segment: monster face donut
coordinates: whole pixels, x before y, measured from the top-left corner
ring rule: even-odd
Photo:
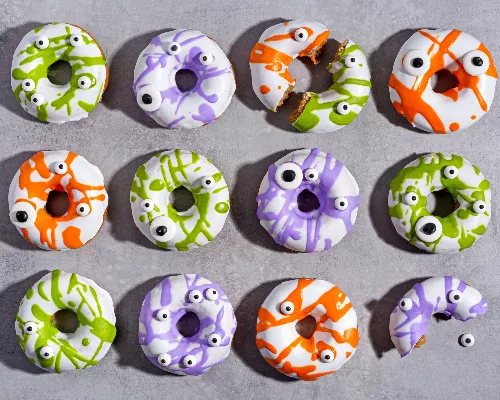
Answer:
[[[258,312],[256,344],[265,360],[272,366],[284,374],[297,379],[308,380],[314,380],[338,370],[351,358],[355,351],[359,340],[359,335],[357,327],[357,315],[348,297],[336,286],[323,280],[303,278],[284,282],[275,288],[265,300]],[[308,316],[312,316],[316,321],[316,328],[311,338],[305,338],[297,332],[295,327],[297,323]]]
[[[8,197],[10,217],[12,222],[27,241],[40,248],[47,250],[63,250],[79,248],[92,239],[99,231],[103,223],[108,203],[108,197],[105,189],[103,176],[98,168],[90,163],[83,157],[70,151],[41,151],[22,164],[11,183]],[[63,216],[53,216],[46,210],[49,194],[54,191],[66,192],[69,202],[69,208]]]
[[[107,66],[103,51],[90,34],[76,26],[63,23],[53,23],[33,29],[24,37],[14,53],[12,64],[11,85],[15,96],[25,110],[42,121],[61,123],[69,121],[76,121],[87,117],[100,100],[107,84]],[[71,75],[69,81],[59,85],[59,80],[51,71],[51,67],[63,62],[70,65]]]
[[[444,277],[435,277],[416,284],[399,302],[390,317],[390,324],[389,328],[392,341],[401,357],[407,356],[414,347],[419,347],[425,343],[429,322],[433,314],[441,313],[465,322],[479,315],[486,313],[488,309],[486,301],[478,291],[457,278],[446,276]],[[465,345],[472,345],[466,339],[473,335],[468,334],[463,338]]]
[[[234,72],[230,62],[225,54],[215,41],[198,31],[182,29],[164,33],[154,38],[140,55],[135,68],[133,89],[140,107],[159,124],[167,128],[194,128],[213,123],[228,107],[236,88]],[[196,75],[197,81],[194,87],[187,91],[181,91],[176,84],[176,73],[181,70],[189,70]]]
[[[357,116],[367,102],[371,88],[370,73],[366,58],[358,45],[351,41],[345,41],[341,46],[334,60],[326,69],[333,74],[333,84],[324,92],[317,94],[310,91],[304,94],[301,104],[289,117],[290,122],[300,131],[312,133],[325,133],[337,130],[351,123]]]
[[[91,280],[73,273],[68,273],[58,270],[54,270],[43,277],[29,289],[22,301],[16,317],[15,327],[17,338],[25,354],[32,363],[45,370],[58,373],[91,367],[98,364],[108,351],[116,335],[115,321],[116,321],[112,299],[108,292],[104,290]],[[74,333],[65,333],[60,331],[54,323],[55,315],[59,310],[71,310],[76,314],[79,323],[78,327]]]
[[[134,221],[143,234],[151,241],[158,246],[166,249],[183,251],[202,246],[208,243],[222,230],[229,211],[229,194],[227,185],[220,171],[213,165],[211,161],[200,155],[195,153],[177,149],[160,153],[138,168],[131,187],[131,204]],[[183,187],[191,191],[194,199],[194,205],[186,211],[176,211],[170,202],[170,194],[178,187]]]
[[[232,339],[236,329],[236,321],[232,306],[227,297],[219,286],[198,275],[190,274],[167,277],[147,294],[140,311],[139,328],[139,342],[146,356],[156,367],[177,375],[201,375],[210,369],[214,365],[222,363],[229,354]],[[179,332],[178,323],[188,313],[193,313],[198,317],[200,325],[198,330],[193,336],[185,337]]]
[[[261,184],[257,198],[257,215],[262,225],[277,243],[295,252],[312,252],[329,249],[340,241],[354,226],[360,201],[358,186],[354,178],[343,164],[328,153],[322,152],[318,149],[303,149],[289,154],[270,166]],[[303,203],[315,206],[304,208]]]
[[[254,91],[260,100],[268,109],[275,111],[282,105],[293,89],[295,81],[290,74],[288,68],[292,61],[298,57],[309,57],[314,64],[319,63],[318,58],[321,53],[330,33],[326,26],[317,22],[297,20],[278,24],[266,29],[252,50],[250,56],[250,65],[252,77],[252,83]]]
[[[493,100],[498,75],[490,53],[484,44],[473,37],[458,30],[430,30],[424,29],[416,32],[402,47],[395,61],[389,84],[390,97],[398,113],[402,114],[413,126],[426,131],[443,134],[467,128],[488,112]],[[433,90],[432,77],[441,70],[447,70],[456,78],[457,86],[439,94]]]
[[[439,153],[433,153],[421,157],[406,166],[391,183],[388,199],[390,215],[395,228],[400,235],[419,248],[433,253],[447,253],[461,251],[469,247],[485,232],[491,216],[491,197],[490,184],[484,177],[478,168],[459,156]],[[426,209],[427,203],[427,197],[431,192],[446,190],[451,194],[456,205],[455,211],[445,217],[434,216]]]

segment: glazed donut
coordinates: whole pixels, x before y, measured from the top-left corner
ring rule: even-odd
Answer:
[[[322,152],[318,149],[305,149],[292,152],[271,165],[260,186],[257,198],[257,215],[262,225],[277,243],[295,252],[312,252],[329,249],[338,243],[354,226],[360,201],[358,186],[354,178],[343,164],[328,153]],[[315,198],[316,210],[301,212],[300,200],[306,195]]]
[[[140,55],[135,66],[133,89],[139,106],[160,125],[169,128],[185,128],[190,129],[213,123],[216,119],[220,117],[229,105],[236,88],[234,72],[231,64],[224,52],[215,41],[198,31],[181,29],[167,32],[155,37]],[[190,70],[197,76],[197,83],[191,90],[184,92],[178,88],[175,79],[176,73],[181,70]]]
[[[219,286],[198,275],[192,274],[185,274],[166,278],[147,294],[141,308],[139,322],[139,342],[146,356],[156,367],[177,375],[201,375],[215,365],[223,362],[230,352],[231,342],[236,329],[236,320],[232,306],[227,297]],[[199,330],[191,337],[185,337],[179,332],[177,324],[182,317],[189,312],[194,313],[199,318],[200,326]]]
[[[18,340],[25,354],[32,363],[47,371],[58,373],[86,368],[96,365],[106,355],[116,335],[116,321],[112,299],[108,292],[101,288],[93,281],[77,274],[54,270],[43,277],[29,289],[21,302],[16,318],[15,329]],[[71,310],[76,314],[79,323],[78,327],[74,333],[66,333],[59,331],[53,322],[56,312],[61,310]]]
[[[221,172],[215,167],[211,161],[198,154],[183,150],[177,149],[157,154],[144,164],[139,167],[132,182],[130,199],[134,222],[142,233],[152,242],[165,249],[184,251],[199,247],[208,243],[222,230],[229,211],[229,191]],[[170,193],[181,186],[190,190],[194,198],[194,204],[189,210],[181,212],[176,211],[170,203]]]
[[[276,111],[288,97],[293,89],[295,81],[290,74],[288,68],[292,61],[298,57],[309,57],[314,64],[316,64],[330,33],[326,26],[320,23],[312,21],[295,20],[278,24],[270,27],[264,31],[259,40],[253,48],[250,55],[250,64],[253,89],[260,101],[271,111]]]
[[[303,132],[316,133],[326,133],[335,131],[351,123],[357,116],[367,102],[371,88],[370,73],[367,60],[360,47],[348,39],[340,47],[332,63],[328,65],[327,70],[333,74],[333,84],[325,91],[321,93],[308,92],[304,94],[301,102],[296,110],[290,115],[289,120],[295,128]]]
[[[103,93],[106,88],[108,73],[106,59],[101,48],[91,35],[81,28],[74,25],[62,23],[52,23],[33,29],[23,38],[15,51],[12,62],[11,86],[15,96],[25,110],[42,121],[57,123],[63,123],[69,121],[77,121],[87,117],[101,99]],[[53,64],[62,61],[68,62],[72,68],[72,73],[70,81],[63,85],[52,83],[48,68]]]
[[[471,246],[485,232],[491,216],[491,197],[490,184],[484,177],[478,168],[459,156],[450,154],[433,153],[420,157],[406,166],[391,183],[388,197],[389,213],[397,232],[408,241],[419,248],[434,253],[447,253],[461,251]],[[456,204],[456,210],[444,218],[430,214],[426,208],[428,195],[432,192],[443,190],[448,190]]]
[[[389,328],[392,341],[401,357],[407,356],[414,347],[419,347],[425,343],[429,321],[433,315],[439,313],[456,319],[465,322],[479,315],[486,313],[488,309],[486,301],[478,291],[459,279],[449,276],[431,278],[415,285],[398,303],[391,315]]]
[[[336,286],[323,280],[302,278],[283,282],[273,289],[262,305],[258,312],[256,344],[265,360],[272,366],[282,373],[294,378],[305,380],[314,380],[338,370],[351,358],[355,351],[359,340],[359,335],[357,327],[357,315],[348,297]],[[313,316],[316,321],[316,330],[310,338],[303,337],[295,329],[296,324],[308,316]]]
[[[413,126],[426,131],[442,134],[462,130],[472,125],[488,112],[494,97],[495,87],[498,76],[491,54],[484,44],[473,37],[456,29],[452,30],[439,29],[435,30],[422,29],[412,35],[401,49],[395,61],[389,84],[390,98],[398,113],[403,115]],[[442,93],[433,91],[432,78],[440,70],[448,70],[456,79],[459,85]]]

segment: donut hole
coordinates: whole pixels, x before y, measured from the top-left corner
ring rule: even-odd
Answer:
[[[200,320],[198,316],[193,312],[188,311],[177,321],[176,327],[179,333],[184,337],[191,337],[195,335],[200,329]]]
[[[66,85],[70,82],[72,74],[72,68],[71,64],[67,61],[62,60],[58,60],[51,64],[47,69],[47,77],[50,82],[55,85],[62,86]]]
[[[78,329],[79,325],[77,314],[71,310],[67,309],[61,309],[52,315],[51,320],[52,324],[62,333],[74,333]]]
[[[447,69],[441,69],[435,73],[431,79],[431,86],[434,92],[439,93],[443,93],[454,88],[458,87],[460,83],[457,77]]]
[[[47,200],[45,208],[47,212],[50,216],[54,218],[63,216],[68,212],[70,203],[68,195],[66,192],[58,190],[52,190],[49,194]]]
[[[310,212],[316,210],[320,207],[320,203],[318,197],[313,193],[307,189],[305,189],[301,192],[300,192],[297,198],[297,206],[300,211],[305,213]]]
[[[188,69],[181,69],[176,72],[175,78],[176,84],[179,90],[184,93],[192,90],[196,86],[198,79],[197,75],[192,70]]]
[[[427,196],[427,203],[426,207],[427,211],[433,215],[441,218],[445,218],[456,210],[458,205],[448,190],[444,189],[438,191],[432,192]]]
[[[183,186],[180,186],[172,191],[169,197],[169,201],[173,209],[178,212],[183,212],[188,210],[195,205],[195,200],[193,195],[191,191]]]
[[[296,331],[298,334],[306,339],[308,339],[313,336],[313,335],[316,330],[317,323],[315,318],[313,316],[309,315],[304,318],[296,323],[295,327]]]

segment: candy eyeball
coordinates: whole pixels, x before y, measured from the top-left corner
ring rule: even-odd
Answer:
[[[66,163],[64,162],[57,162],[53,164],[53,171],[55,174],[62,175],[66,174],[68,170],[68,167]]]
[[[326,363],[330,363],[334,361],[334,355],[333,351],[329,349],[324,349],[326,350],[321,351],[320,355],[321,361]]]
[[[79,216],[84,217],[86,216],[91,212],[89,204],[85,203],[81,203],[77,205],[77,212]]]
[[[145,111],[149,112],[153,112],[159,109],[162,103],[162,97],[159,91],[154,89],[150,86],[145,86],[140,89],[137,93],[136,98],[137,102],[141,108]]]
[[[196,360],[195,356],[191,355],[188,355],[184,357],[182,362],[185,368],[194,367],[196,364]]]
[[[38,106],[42,105],[45,101],[44,97],[42,94],[36,93],[34,94],[33,94],[31,98],[31,102],[34,106]]]
[[[485,202],[481,200],[478,200],[473,203],[473,208],[474,212],[478,214],[482,214],[485,213],[486,209],[486,204]]]
[[[157,360],[160,365],[166,367],[170,365],[171,361],[171,356],[167,353],[163,353],[158,356]]]
[[[285,315],[289,315],[293,313],[294,311],[294,306],[292,302],[288,301],[283,301],[285,302],[281,303],[280,309],[283,314]]]
[[[284,190],[292,190],[298,188],[302,182],[303,176],[303,172],[301,168],[295,163],[288,162],[279,166],[276,171],[275,176],[276,183]]]
[[[307,181],[312,182],[314,182],[318,180],[319,176],[319,174],[317,170],[313,168],[310,168],[305,171],[304,175]]]
[[[159,242],[167,242],[172,239],[175,235],[176,230],[176,226],[174,222],[169,218],[165,216],[161,216],[154,219],[150,226],[150,232],[154,239]]]
[[[170,42],[167,47],[167,53],[170,55],[178,55],[181,51],[181,47],[179,43],[175,42]]]
[[[215,179],[211,176],[205,176],[207,177],[203,177],[201,181],[203,188],[208,189],[210,189],[214,187],[216,182],[215,183]]]
[[[461,303],[463,300],[463,293],[457,290],[451,290],[448,294],[448,299],[451,303],[456,304]]]
[[[430,58],[428,54],[424,51],[420,50],[412,50],[406,54],[403,59],[403,66],[405,70],[408,74],[416,77],[424,75],[429,69],[431,64]]]
[[[465,70],[469,75],[474,76],[478,76],[482,75],[486,73],[490,66],[490,60],[488,56],[483,52],[478,50],[474,50],[467,53],[463,58],[463,65]]]
[[[350,68],[354,68],[359,66],[359,62],[356,56],[352,55],[347,55],[344,60],[346,67]]]
[[[70,39],[69,40],[70,44],[74,47],[78,47],[84,45],[84,41],[82,36],[80,35],[71,35]]]
[[[454,166],[446,166],[443,171],[443,175],[448,179],[453,179],[457,177],[458,175],[458,169]]]
[[[81,89],[87,89],[91,88],[93,83],[90,77],[83,75],[82,76],[78,78],[78,87]]]
[[[188,295],[189,301],[192,303],[196,304],[201,302],[203,298],[202,293],[198,290],[194,289],[196,290],[191,290]]]
[[[208,342],[211,347],[218,347],[221,345],[222,341],[222,339],[220,335],[216,333],[212,333],[208,338]]]
[[[350,113],[351,109],[351,107],[349,103],[345,101],[343,101],[338,103],[336,109],[338,114],[342,115],[346,115]]]
[[[152,212],[155,208],[155,203],[150,199],[146,199],[141,202],[141,210],[145,212]]]
[[[31,92],[31,91],[35,90],[35,84],[34,80],[28,78],[22,81],[22,89],[27,92]]]
[[[299,42],[303,42],[307,40],[309,36],[309,34],[306,29],[302,28],[299,28],[295,30],[294,35],[294,39]]]
[[[462,334],[460,338],[460,344],[465,347],[470,347],[474,345],[475,341],[475,339],[473,335],[471,334]]]
[[[346,210],[348,207],[348,202],[347,198],[343,197],[340,197],[335,199],[335,208],[340,211]]]
[[[156,319],[160,321],[165,321],[169,319],[170,317],[170,312],[167,308],[163,308],[159,310],[158,310],[156,315]]]
[[[414,192],[410,192],[406,194],[404,198],[405,199],[405,203],[410,206],[414,206],[418,203],[419,199],[418,195]]]
[[[419,218],[415,226],[415,231],[419,239],[426,243],[430,243],[436,241],[441,237],[442,233],[442,225],[440,221],[436,217],[432,216],[426,216]]]
[[[37,324],[34,322],[28,322],[24,324],[23,329],[24,333],[27,335],[31,335],[37,332]]]
[[[26,202],[18,202],[11,208],[10,213],[10,220],[16,227],[21,228],[28,228],[34,226],[36,218],[36,211],[34,207],[30,203]]]
[[[40,36],[36,39],[35,44],[35,46],[39,49],[45,49],[50,46],[49,45],[50,43],[48,38],[44,36]]]
[[[199,58],[199,62],[203,65],[207,66],[213,63],[214,59],[214,56],[210,53],[204,52],[200,54]]]
[[[404,298],[400,300],[399,305],[400,310],[404,312],[407,311],[411,310],[411,309],[413,305],[413,301],[409,298]]]
[[[49,359],[53,357],[54,356],[54,352],[53,349],[49,346],[45,346],[40,349],[40,356],[44,359]]]
[[[214,301],[218,299],[219,295],[217,290],[213,288],[210,288],[205,291],[205,298],[206,296],[207,300]]]

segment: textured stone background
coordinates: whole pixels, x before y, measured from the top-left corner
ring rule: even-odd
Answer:
[[[249,399],[280,398],[390,399],[500,398],[498,383],[500,307],[498,263],[498,200],[487,234],[473,248],[456,255],[430,255],[419,253],[396,234],[387,215],[386,199],[389,181],[416,154],[437,151],[455,152],[474,162],[491,182],[495,200],[500,181],[497,150],[500,144],[496,129],[500,121],[498,99],[488,116],[463,133],[438,136],[415,131],[391,108],[386,84],[398,49],[415,29],[423,27],[459,28],[483,40],[500,61],[499,3],[482,1],[316,1],[171,1],[91,0],[74,3],[52,0],[40,2],[13,0],[0,3],[0,51],[3,61],[0,70],[0,186],[5,189],[0,201],[0,398],[94,399],[103,398]],[[331,78],[324,68],[336,52],[336,42],[350,37],[367,52],[373,77],[373,95],[357,121],[336,133],[321,136],[298,134],[285,120],[298,96],[277,116],[265,111],[251,89],[248,60],[250,50],[264,29],[276,22],[301,17],[321,21],[330,27],[333,36],[319,67],[297,61],[293,66],[298,90],[326,88]],[[253,342],[257,308],[274,286],[282,280],[306,276],[334,281],[349,295],[359,316],[361,341],[354,358],[338,372],[315,383],[294,382],[276,372],[264,362]],[[279,248],[260,226],[255,215],[255,194],[268,165],[292,149],[316,146],[335,155],[346,164],[359,183],[362,201],[355,229],[333,250],[315,254],[292,254]],[[49,269],[60,268],[87,276],[109,291],[115,301],[119,332],[115,344],[98,367],[58,376],[44,372],[29,363],[16,341],[13,324],[17,307],[26,290]],[[185,27],[200,30],[215,39],[227,53],[236,70],[238,89],[228,111],[213,125],[189,131],[168,131],[159,127],[138,108],[131,90],[135,59],[153,36],[168,29]],[[80,250],[61,253],[34,250],[16,231],[8,220],[7,187],[22,161],[41,149],[67,149],[81,154],[103,170],[110,197],[109,216],[97,238]],[[223,231],[206,247],[183,254],[161,251],[149,243],[133,224],[129,203],[129,186],[136,168],[158,150],[180,147],[207,155],[222,170],[231,190],[231,213]],[[177,377],[166,374],[149,364],[136,340],[138,314],[144,295],[166,275],[193,271],[219,283],[230,297],[237,314],[239,326],[229,358],[202,377]],[[110,84],[101,104],[86,120],[59,126],[40,123],[23,111],[10,91],[10,57],[23,35],[36,26],[57,20],[81,25],[97,38],[110,60]],[[432,321],[428,344],[401,361],[387,335],[389,312],[417,278],[452,273],[479,289],[489,302],[490,313],[466,324],[455,321]],[[459,334],[473,332],[477,345],[462,349],[457,342]]]

